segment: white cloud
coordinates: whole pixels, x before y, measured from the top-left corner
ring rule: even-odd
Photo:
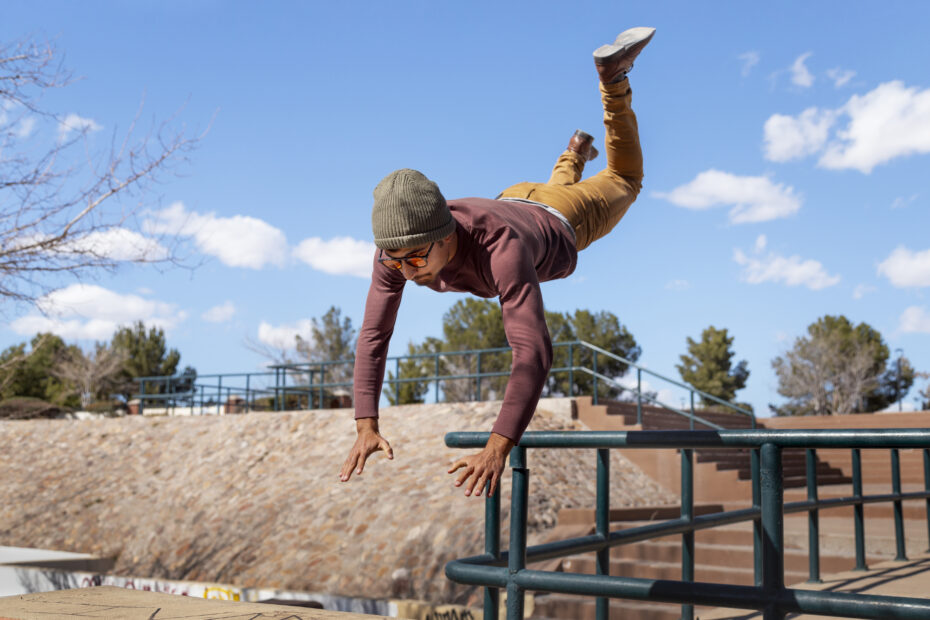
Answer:
[[[902,314],[899,320],[899,331],[906,333],[923,333],[930,334],[930,312],[925,308],[917,306],[910,306]]]
[[[671,389],[665,388],[656,389],[648,380],[642,378],[640,388],[643,393],[652,392],[656,392],[656,398],[659,402],[668,406],[675,407],[679,405],[675,400],[675,393]],[[626,388],[634,392],[633,394],[624,393],[620,398],[625,400],[635,399],[635,391],[637,388],[637,377],[635,372],[630,372],[625,375],[617,379],[617,383]],[[647,404],[651,404],[651,401],[644,400]]]
[[[14,131],[17,138],[24,139],[29,137],[32,133],[36,124],[36,119],[33,117],[25,117],[18,123]]]
[[[173,304],[144,298],[131,294],[122,294],[94,285],[76,284],[52,292],[42,297],[36,305],[44,314],[34,314],[19,318],[11,324],[12,329],[19,334],[34,334],[40,332],[53,332],[66,339],[87,339],[102,340],[109,339],[117,328],[142,320],[146,325],[168,329],[184,320],[186,315]]]
[[[742,63],[741,74],[744,77],[748,76],[752,70],[760,61],[760,54],[756,51],[748,51],[739,55],[738,58]]]
[[[908,287],[919,287],[930,286],[930,249],[922,251],[912,251],[901,245],[893,251],[878,267],[878,273],[888,278],[894,286],[901,288]]]
[[[327,240],[314,237],[303,240],[294,250],[294,255],[300,260],[320,271],[331,274],[342,275],[350,275],[370,279],[374,253],[376,249],[375,245],[370,242],[357,240],[347,237],[339,237]]]
[[[224,304],[218,305],[211,308],[202,314],[202,318],[208,322],[221,323],[229,321],[236,314],[236,307],[232,301],[226,301]]]
[[[812,52],[807,52],[797,58],[790,68],[792,83],[798,86],[806,88],[812,86],[814,81],[814,77],[805,65],[806,60],[812,55]]]
[[[291,349],[295,348],[296,342],[296,336],[300,336],[307,341],[311,340],[312,328],[312,320],[306,319],[298,322],[292,325],[286,325],[274,326],[264,321],[260,323],[258,330],[258,338],[260,342],[266,345],[281,349]]]
[[[827,71],[827,76],[833,81],[836,88],[840,88],[848,83],[856,74],[856,72],[851,70],[846,70],[836,67]]]
[[[93,232],[63,245],[61,250],[68,252],[93,255],[119,261],[154,261],[167,259],[169,251],[157,241],[125,228],[113,228],[103,231]]]
[[[764,123],[765,157],[772,161],[782,162],[812,154],[822,149],[828,138],[829,132],[837,117],[836,112],[828,110],[821,111],[816,108],[809,108],[796,117],[774,114]]]
[[[765,234],[760,234],[757,238],[754,245],[754,252],[758,253],[762,252],[767,246],[767,238]]]
[[[676,279],[669,282],[664,287],[669,290],[681,291],[691,289],[691,284],[686,280]]]
[[[861,299],[868,294],[875,292],[877,289],[873,286],[862,284],[858,284],[855,288],[853,292],[853,299]]]
[[[835,110],[808,109],[796,118],[775,114],[765,123],[766,157],[776,161],[784,161],[816,152],[822,152],[818,165],[830,169],[855,169],[868,175],[875,166],[906,155],[930,153],[930,89],[907,88],[901,81],[893,81],[880,85],[864,95],[854,95],[841,107]],[[824,139],[822,134],[824,130],[833,130],[833,134]],[[848,118],[848,122],[842,128],[836,121]]]
[[[720,171],[711,169],[697,175],[694,180],[669,192],[659,192],[654,194],[684,208],[701,210],[723,205],[733,205],[729,213],[729,219],[731,223],[763,222],[788,216],[800,210],[801,200],[792,187],[773,183],[767,176],[743,177]]]
[[[748,256],[739,249],[734,249],[734,261],[743,267],[740,277],[742,281],[752,284],[759,284],[767,282],[783,283],[788,286],[805,286],[812,290],[819,290],[837,284],[840,280],[840,276],[828,274],[820,262],[810,259],[804,260],[797,256],[784,257],[771,252],[764,256],[761,255],[766,245],[763,235],[756,242],[754,256]]]
[[[849,116],[850,120],[846,128],[837,132],[836,139],[829,144],[819,162],[824,167],[834,169],[856,169],[867,174],[876,166],[897,157],[930,152],[930,89],[919,91],[915,88],[907,88],[899,80],[880,85],[870,92],[862,96],[854,95],[843,108],[843,112]]]
[[[891,205],[892,209],[902,208],[915,201],[919,196],[918,194],[914,194],[908,197],[900,196],[894,199]]]
[[[270,264],[281,266],[286,263],[288,256],[288,247],[285,234],[280,230],[259,219],[248,216],[218,217],[214,213],[202,214],[187,211],[180,201],[154,214],[143,226],[149,232],[191,237],[200,251],[217,258],[227,266],[260,269]]]
[[[92,119],[88,118],[84,118],[76,114],[72,113],[59,122],[58,132],[60,138],[64,139],[73,131],[91,133],[101,130],[102,126]]]

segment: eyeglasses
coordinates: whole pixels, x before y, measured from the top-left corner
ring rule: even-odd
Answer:
[[[434,243],[431,242],[424,255],[413,255],[415,252],[399,258],[394,258],[389,256],[385,258],[381,258],[384,254],[383,250],[380,251],[378,262],[391,269],[400,270],[404,261],[413,268],[418,269],[425,267],[427,264],[427,259],[433,247]]]

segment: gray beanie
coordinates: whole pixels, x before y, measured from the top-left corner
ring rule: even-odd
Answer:
[[[437,185],[420,172],[410,169],[401,169],[393,172],[380,181],[373,191],[374,203],[372,214],[372,223],[375,245],[381,249],[395,249],[413,247],[441,240],[456,230],[456,224],[446,202]]]

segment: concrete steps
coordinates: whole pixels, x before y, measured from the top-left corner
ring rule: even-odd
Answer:
[[[697,513],[745,508],[751,503],[750,451],[709,448],[695,451],[694,480]],[[752,523],[741,523],[695,532],[695,579],[699,581],[751,585],[754,579]],[[610,568],[612,575],[675,580],[681,579],[681,539],[680,535],[612,548]],[[636,404],[608,402],[594,407],[588,398],[576,400],[576,417],[592,430],[669,430],[690,428],[689,420],[659,408],[643,406],[642,424],[636,424]],[[855,547],[853,507],[820,511],[820,575],[850,571],[855,565]],[[892,503],[865,505],[866,561],[870,566],[895,557],[896,551]],[[807,512],[785,516],[785,578],[787,583],[805,583],[809,575]],[[817,450],[818,497],[851,497],[851,450]],[[623,454],[669,491],[680,492],[680,456],[676,450],[622,450]],[[930,427],[930,414],[899,420],[870,416],[850,416],[820,420],[774,420],[774,428],[792,428],[794,422],[801,428],[833,427],[826,422],[838,423],[838,428],[890,428],[900,421],[902,427]],[[595,618],[593,599],[558,595],[537,595],[535,618]],[[886,494],[892,492],[889,450],[862,450],[864,494]],[[914,557],[928,548],[926,502],[922,500],[903,503],[904,525],[908,556]],[[785,503],[807,499],[805,449],[784,450]],[[680,606],[640,601],[611,601],[612,616],[633,620],[680,618]],[[552,541],[594,532],[594,511],[560,511],[558,527],[552,532]],[[678,507],[646,508],[637,513],[611,510],[611,530],[634,527],[656,519],[676,518]],[[904,491],[924,490],[922,450],[900,450],[902,485]],[[594,553],[564,558],[554,569],[583,574],[596,574]],[[742,415],[699,411],[699,416],[726,428],[750,428],[749,420]],[[768,427],[770,419],[758,425]]]
[[[754,579],[752,523],[741,523],[695,532],[695,580],[700,581],[752,586]],[[610,573],[615,576],[677,580],[681,579],[681,557],[680,536],[676,535],[613,548],[611,552]],[[820,563],[821,576],[851,570],[855,565],[854,531],[851,516],[821,518]],[[788,516],[785,520],[785,583],[805,583],[809,576],[806,516]],[[593,600],[581,597],[542,594],[536,596],[534,618],[594,619]],[[866,562],[870,567],[894,557],[896,550],[893,525],[888,519],[870,521],[866,521]],[[626,620],[670,619],[680,617],[680,606],[642,601],[611,601],[611,613]],[[917,556],[927,548],[926,519],[905,521],[908,557]],[[596,574],[594,553],[572,556],[546,569],[583,574]],[[548,538],[555,540],[585,535],[594,532],[593,522],[583,529],[577,522],[582,511],[565,511],[567,524],[556,527]],[[650,521],[612,521],[611,530],[637,527]],[[677,512],[677,507],[666,507],[657,518],[668,518]],[[712,506],[711,512],[719,510],[720,506]],[[697,614],[706,609],[698,607]]]

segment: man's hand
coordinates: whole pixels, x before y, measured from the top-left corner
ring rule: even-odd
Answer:
[[[465,485],[465,495],[469,496],[477,486],[476,496],[480,496],[486,483],[490,482],[490,489],[487,496],[492,496],[496,490],[505,465],[506,457],[515,444],[509,439],[496,433],[492,433],[485,447],[480,453],[463,458],[453,464],[447,473],[451,474],[460,469],[465,468],[455,482],[455,486]]]
[[[393,459],[393,451],[387,440],[379,434],[378,418],[364,418],[356,420],[357,438],[342,468],[340,475],[341,482],[345,482],[349,480],[353,472],[359,475],[362,474],[367,458],[373,453],[380,450],[385,452],[388,459]]]

